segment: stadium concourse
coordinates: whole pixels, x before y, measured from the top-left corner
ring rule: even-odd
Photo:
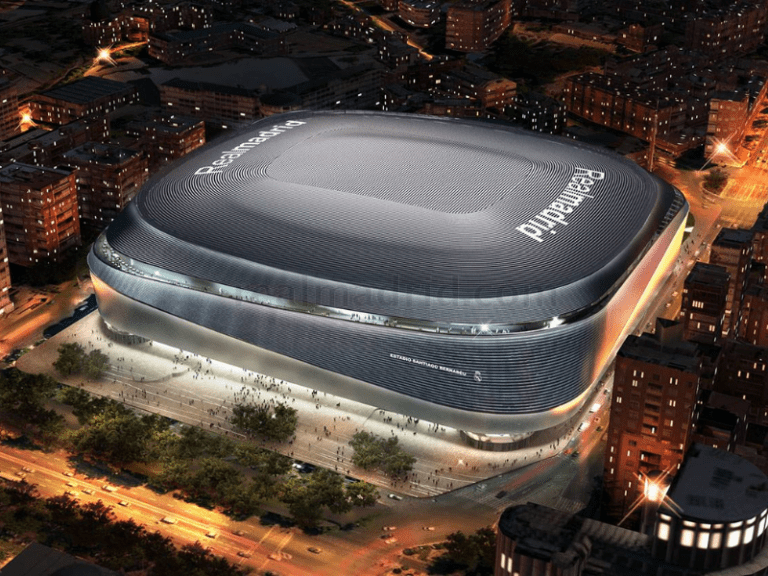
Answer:
[[[417,423],[407,417],[289,383],[279,381],[154,342],[128,344],[113,340],[98,313],[92,313],[20,358],[16,366],[25,372],[46,373],[71,386],[81,386],[92,393],[112,398],[131,406],[236,438],[242,438],[227,421],[235,399],[286,403],[298,410],[297,438],[293,443],[262,444],[299,460],[328,468],[353,477],[363,479],[396,493],[418,497],[428,497],[455,490],[556,455],[566,447],[572,435],[580,436],[574,429],[562,428],[557,438],[543,435],[537,445],[510,452],[492,452],[471,448],[461,439],[458,431],[422,421]],[[395,483],[382,474],[361,469],[351,464],[352,449],[348,444],[354,432],[362,430],[384,437],[396,436],[404,450],[418,458],[413,472],[407,481]],[[88,350],[99,349],[109,357],[110,368],[99,381],[89,381],[81,377],[61,378],[53,368],[59,346],[67,342],[78,342]],[[599,386],[595,393],[599,400],[606,397]]]

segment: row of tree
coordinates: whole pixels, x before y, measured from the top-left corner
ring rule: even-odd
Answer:
[[[345,484],[342,476],[329,470],[319,469],[309,475],[296,476],[292,471],[290,458],[248,443],[236,442],[227,437],[207,432],[195,426],[184,426],[179,433],[172,432],[166,419],[153,415],[139,416],[121,404],[112,400],[92,396],[82,389],[67,387],[62,394],[62,399],[73,407],[73,412],[83,426],[69,435],[70,447],[76,452],[105,461],[118,468],[134,462],[159,464],[160,470],[150,478],[150,484],[161,490],[178,490],[183,497],[209,507],[218,506],[236,517],[246,517],[257,513],[264,502],[274,499],[285,504],[300,526],[308,528],[316,526],[325,512],[344,513],[356,506],[372,506],[379,495],[375,486],[362,482]],[[285,417],[278,406],[274,409],[281,414],[269,418],[275,420]],[[244,469],[252,470],[246,476]]]
[[[258,436],[268,440],[284,442],[294,435],[298,419],[297,410],[283,403],[273,405],[265,402],[260,404],[236,404],[232,410],[231,424],[249,436]]]
[[[132,520],[117,521],[112,511],[101,500],[80,505],[66,494],[45,499],[40,498],[33,485],[22,483],[0,487],[0,523],[6,536],[17,537],[23,534],[34,533],[38,542],[89,560],[114,571],[127,572],[138,571],[149,576],[238,576],[246,574],[247,570],[231,565],[223,558],[214,556],[198,543],[177,549],[171,540],[157,532],[151,532]]]

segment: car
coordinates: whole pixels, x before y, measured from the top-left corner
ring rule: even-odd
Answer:
[[[571,456],[575,458],[579,456],[580,455],[580,451],[578,450],[574,450]]]
[[[386,531],[392,531],[396,530],[396,526],[383,526],[383,530]]]
[[[596,431],[598,431],[598,432],[603,430],[603,427],[601,426],[597,426]]]
[[[507,491],[503,490],[501,490],[494,496],[498,499],[500,499],[507,495]]]
[[[82,489],[82,492],[89,495],[91,495],[95,492],[91,489],[89,488],[86,488]]]
[[[207,537],[211,539],[215,539],[217,536],[218,535],[216,531],[212,530],[210,530],[204,535]]]
[[[126,501],[122,500],[118,502],[118,505],[125,507],[129,507],[130,505],[130,503]]]
[[[74,475],[75,474],[70,471],[66,471],[62,474],[68,477],[73,477]]]
[[[388,498],[400,501],[401,499],[402,501],[402,497],[396,494],[392,493],[389,493],[391,494],[388,494]]]
[[[242,550],[237,552],[237,556],[244,558],[250,558],[251,556],[250,554]]]
[[[237,529],[239,530],[233,531],[233,533],[234,535],[239,536],[244,536],[244,534],[245,534],[243,530]]]
[[[77,487],[77,484],[71,481],[69,481],[65,484],[69,487]]]
[[[36,471],[26,466],[23,466],[22,469],[23,472],[29,473],[33,473]]]
[[[311,546],[312,547],[308,547],[307,550],[315,554],[320,554],[322,551],[322,549],[317,547]]]
[[[384,539],[385,543],[390,544],[396,543],[397,541],[398,540],[394,537],[391,536]]]
[[[17,471],[16,470],[15,475],[21,478],[25,478],[27,475],[28,474],[22,471]]]
[[[64,492],[65,495],[72,496],[76,496],[77,494],[77,492],[72,490],[68,490]]]
[[[117,491],[117,487],[107,484],[106,484],[102,486],[102,488],[103,490],[109,492],[115,492]]]
[[[174,524],[178,521],[174,518],[169,516],[166,516],[161,519],[161,522],[168,524]]]
[[[435,527],[433,526],[423,526],[422,529],[423,530],[431,531],[435,531]]]

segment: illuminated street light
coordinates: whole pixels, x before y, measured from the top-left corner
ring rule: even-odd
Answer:
[[[32,117],[31,111],[28,106],[23,106],[19,111],[20,120],[18,125],[20,130],[24,131],[37,126]]]
[[[116,64],[115,60],[111,57],[112,51],[110,46],[105,48],[100,48],[97,53],[96,62],[103,62],[115,66]]]

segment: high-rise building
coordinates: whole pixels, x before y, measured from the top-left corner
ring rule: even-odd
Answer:
[[[482,51],[486,49],[501,36],[511,23],[510,10],[510,0],[487,0],[478,2],[466,2],[450,5],[447,12],[446,33],[446,48],[463,52],[471,52]]]
[[[697,262],[685,280],[682,296],[680,318],[684,326],[684,339],[704,344],[718,344],[721,340],[726,308],[730,276],[726,269],[721,266]]]
[[[149,173],[153,173],[162,167],[177,159],[182,157],[205,144],[205,125],[203,120],[187,116],[173,115],[157,115],[150,118],[142,118],[129,123],[126,127],[127,134],[137,139],[136,143],[131,145],[134,149],[142,149],[147,157]]]
[[[724,338],[735,335],[737,332],[740,316],[742,296],[748,277],[753,248],[752,247],[753,235],[751,231],[724,228],[720,232],[711,246],[710,263],[721,266],[726,269],[730,276],[726,307],[722,333]]]
[[[0,319],[13,310],[14,305],[10,298],[11,281],[7,245],[5,235],[5,226],[3,218],[2,208],[0,206]]]
[[[20,132],[20,121],[17,90],[15,80],[5,71],[0,68],[0,140],[5,140],[12,137]]]
[[[656,335],[629,336],[616,357],[613,394],[604,467],[604,482],[608,503],[606,513],[609,518],[618,521],[628,514],[642,493],[642,478],[653,470],[661,470],[673,475],[677,471],[687,450],[695,423],[701,364],[695,345],[682,340],[682,324],[658,320]]]
[[[768,373],[765,368],[768,363],[768,348],[757,346],[744,342],[729,340],[724,345],[714,384],[714,390],[726,394],[732,395],[750,402],[748,421],[759,424],[768,424]]]
[[[80,231],[75,176],[74,171],[48,168],[21,163],[13,163],[0,169],[0,202],[2,206],[8,256],[11,263],[23,266],[32,266],[41,262],[60,262],[69,249],[80,244]]]
[[[110,144],[90,142],[71,150],[64,155],[64,159],[69,165],[78,170],[77,194],[79,198],[80,218],[83,227],[93,230],[101,230],[119,214],[129,201],[134,197],[148,177],[147,158],[140,152]]]
[[[739,338],[757,346],[768,347],[768,286],[760,282],[749,281],[743,295],[741,309],[741,318],[737,334]]]

